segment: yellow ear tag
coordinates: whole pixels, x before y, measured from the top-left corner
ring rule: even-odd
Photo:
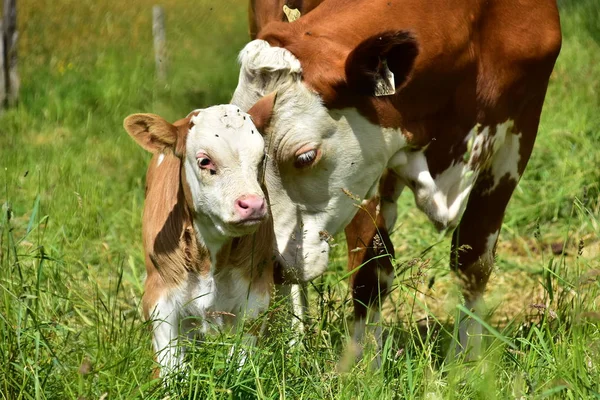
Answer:
[[[382,60],[383,71],[381,76],[379,76],[375,83],[375,96],[385,96],[392,95],[396,93],[395,89],[395,85],[394,74],[389,68],[386,60]]]
[[[283,7],[283,11],[285,14],[288,20],[288,22],[292,22],[300,18],[301,14],[299,10],[290,8],[286,5],[284,3]]]

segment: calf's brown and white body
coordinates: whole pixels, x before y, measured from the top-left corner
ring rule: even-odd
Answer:
[[[143,220],[143,239],[147,274],[143,304],[144,317],[153,321],[153,345],[163,374],[181,365],[184,347],[177,345],[182,337],[206,333],[213,327],[220,328],[227,322],[237,326],[239,317],[250,321],[268,308],[273,280],[272,262],[273,228],[268,212],[266,196],[261,186],[264,142],[250,115],[240,111],[237,106],[227,105],[198,110],[172,125],[156,115],[136,114],[127,118],[124,124],[127,131],[140,145],[154,154],[147,172],[146,193]],[[250,326],[247,338],[252,345],[262,326]]]

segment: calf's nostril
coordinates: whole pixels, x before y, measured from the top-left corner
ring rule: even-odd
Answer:
[[[237,203],[238,207],[242,209],[247,209],[249,208],[249,204],[243,200],[238,200]]]

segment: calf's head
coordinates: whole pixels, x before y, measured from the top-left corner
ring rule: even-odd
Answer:
[[[172,124],[155,114],[135,114],[125,118],[124,127],[133,139],[142,147],[150,152],[159,154],[155,168],[160,168],[161,154],[173,153],[182,160],[181,177],[188,206],[194,215],[194,219],[204,241],[218,243],[225,237],[235,237],[253,233],[268,214],[267,199],[261,186],[262,178],[262,165],[264,157],[264,142],[259,130],[249,115],[232,105],[220,105],[192,112],[189,116]]]

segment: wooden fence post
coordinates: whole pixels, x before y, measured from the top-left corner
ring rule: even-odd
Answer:
[[[156,76],[159,82],[166,82],[167,76],[167,56],[166,45],[165,22],[163,7],[155,5],[153,8],[153,28],[154,46],[156,70]]]
[[[8,90],[7,83],[5,55],[4,44],[4,31],[3,29],[4,25],[2,20],[0,18],[0,112],[6,107],[7,95]]]
[[[18,34],[17,27],[17,11],[16,4],[17,0],[4,0],[4,5],[2,27],[2,60],[1,64],[2,68],[0,75],[2,82],[0,85],[0,99],[2,102],[2,106],[13,106],[17,103],[19,94],[20,82],[17,66],[18,66],[17,47]]]

